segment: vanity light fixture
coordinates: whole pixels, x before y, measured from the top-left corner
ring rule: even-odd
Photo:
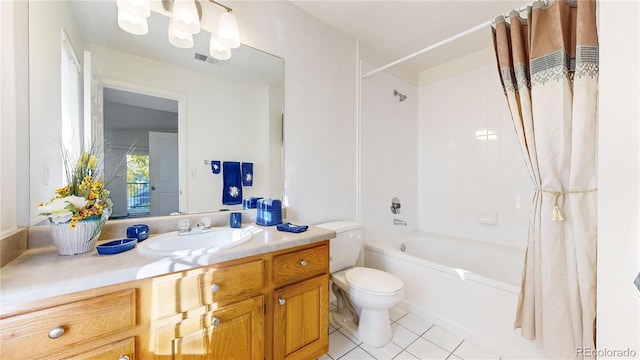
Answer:
[[[193,35],[201,32],[202,10],[199,0],[163,0],[162,4],[170,17],[168,35],[169,42],[173,45],[180,48],[192,48],[194,44]],[[219,17],[215,31],[211,30],[210,49],[210,55],[219,60],[228,60],[231,56],[231,49],[240,47],[240,41],[237,21],[231,8],[212,0],[207,1],[220,7],[225,10]],[[150,15],[150,9],[149,0],[117,0],[118,12],[118,24],[123,30],[136,35],[144,35],[148,33],[148,26],[147,19]]]
[[[148,0],[117,0],[118,16],[118,23],[119,27],[128,32],[137,35],[144,35],[148,33],[148,24],[147,19],[150,15],[150,8]]]

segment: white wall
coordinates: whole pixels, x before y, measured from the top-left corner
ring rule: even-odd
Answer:
[[[0,58],[0,82],[1,86],[0,107],[0,170],[0,235],[8,232],[19,226],[28,226],[28,209],[31,205],[29,198],[29,152],[28,99],[28,67],[24,60],[28,54],[27,41],[28,24],[24,21],[28,16],[28,8],[26,2],[0,1],[0,30],[2,54]]]
[[[417,142],[418,92],[416,87],[386,72],[381,72],[361,80],[361,180],[361,220],[365,225],[365,240],[370,241],[381,240],[387,236],[399,233],[414,231],[418,228],[418,201],[417,186],[418,182],[417,159],[418,149]],[[398,197],[401,202],[400,214],[394,215],[390,209],[392,197]],[[401,103],[398,97],[394,96],[394,88],[408,97]],[[393,218],[407,221],[407,226],[393,226]],[[370,64],[362,63],[362,73],[374,70]]]
[[[64,170],[62,166],[61,143],[61,99],[60,95],[61,83],[61,29],[65,29],[81,61],[83,52],[83,40],[78,31],[69,7],[63,2],[38,1],[29,3],[29,32],[28,36],[29,52],[29,77],[40,79],[37,86],[29,86],[29,119],[39,119],[38,126],[30,126],[30,188],[31,204],[25,205],[30,213],[30,221],[35,219],[38,213],[36,206],[39,202],[47,201],[55,195],[55,189],[61,186],[64,175]]]
[[[600,74],[599,79],[599,110],[598,228],[597,349],[635,349],[635,358],[640,357],[640,294],[633,284],[634,279],[640,271],[640,132],[640,114],[638,102],[640,95],[639,81],[640,77],[640,28],[638,22],[640,15],[640,3],[633,1],[601,1],[599,7]],[[609,356],[598,356],[603,359]]]
[[[492,51],[483,50],[423,72],[419,76],[421,83],[419,90],[418,156],[419,230],[524,248],[526,244],[529,215],[533,189],[516,136],[499,80],[495,64],[487,65],[494,61]],[[449,74],[443,78],[441,74]]]
[[[243,43],[276,55],[285,59],[285,109],[284,113],[285,159],[285,200],[290,207],[288,217],[297,221],[311,224],[334,219],[355,219],[356,207],[356,152],[357,68],[355,40],[334,30],[287,2],[279,1],[240,1],[233,4],[234,13],[238,20]]]

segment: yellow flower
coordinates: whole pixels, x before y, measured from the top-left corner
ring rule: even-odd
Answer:
[[[93,155],[90,155],[88,160],[87,164],[90,169],[95,169],[97,162],[97,157]]]

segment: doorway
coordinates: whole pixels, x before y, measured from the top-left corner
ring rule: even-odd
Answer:
[[[179,211],[178,171],[178,101],[131,91],[121,88],[114,88],[105,86],[103,94],[104,114],[104,135],[105,169],[117,169],[108,184],[113,204],[111,219],[164,215]],[[158,146],[155,134],[163,134],[176,141],[164,142]],[[156,185],[154,178],[162,178],[161,193],[155,196]],[[175,176],[168,185],[164,178],[167,172]],[[167,157],[167,153],[173,154]],[[161,155],[156,154],[159,150]]]

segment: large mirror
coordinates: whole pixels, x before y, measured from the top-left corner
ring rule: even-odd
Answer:
[[[172,46],[167,39],[169,16],[153,10],[148,20],[150,33],[140,36],[130,34],[118,28],[116,0],[94,1],[35,1],[29,2],[30,165],[32,202],[47,201],[64,182],[60,143],[75,149],[92,138],[104,151],[103,165],[114,203],[112,218],[206,212],[238,208],[242,205],[225,205],[222,201],[223,173],[213,174],[211,161],[249,163],[253,165],[252,185],[243,188],[243,198],[255,196],[282,198],[283,171],[282,127],[284,92],[284,60],[245,45],[233,50],[231,59],[222,62],[208,57],[210,33],[206,31],[194,35],[194,48],[182,49]],[[203,19],[219,9],[210,2],[201,2]],[[34,224],[41,220],[34,205],[31,219]],[[163,2],[152,0],[152,9],[161,9]]]

